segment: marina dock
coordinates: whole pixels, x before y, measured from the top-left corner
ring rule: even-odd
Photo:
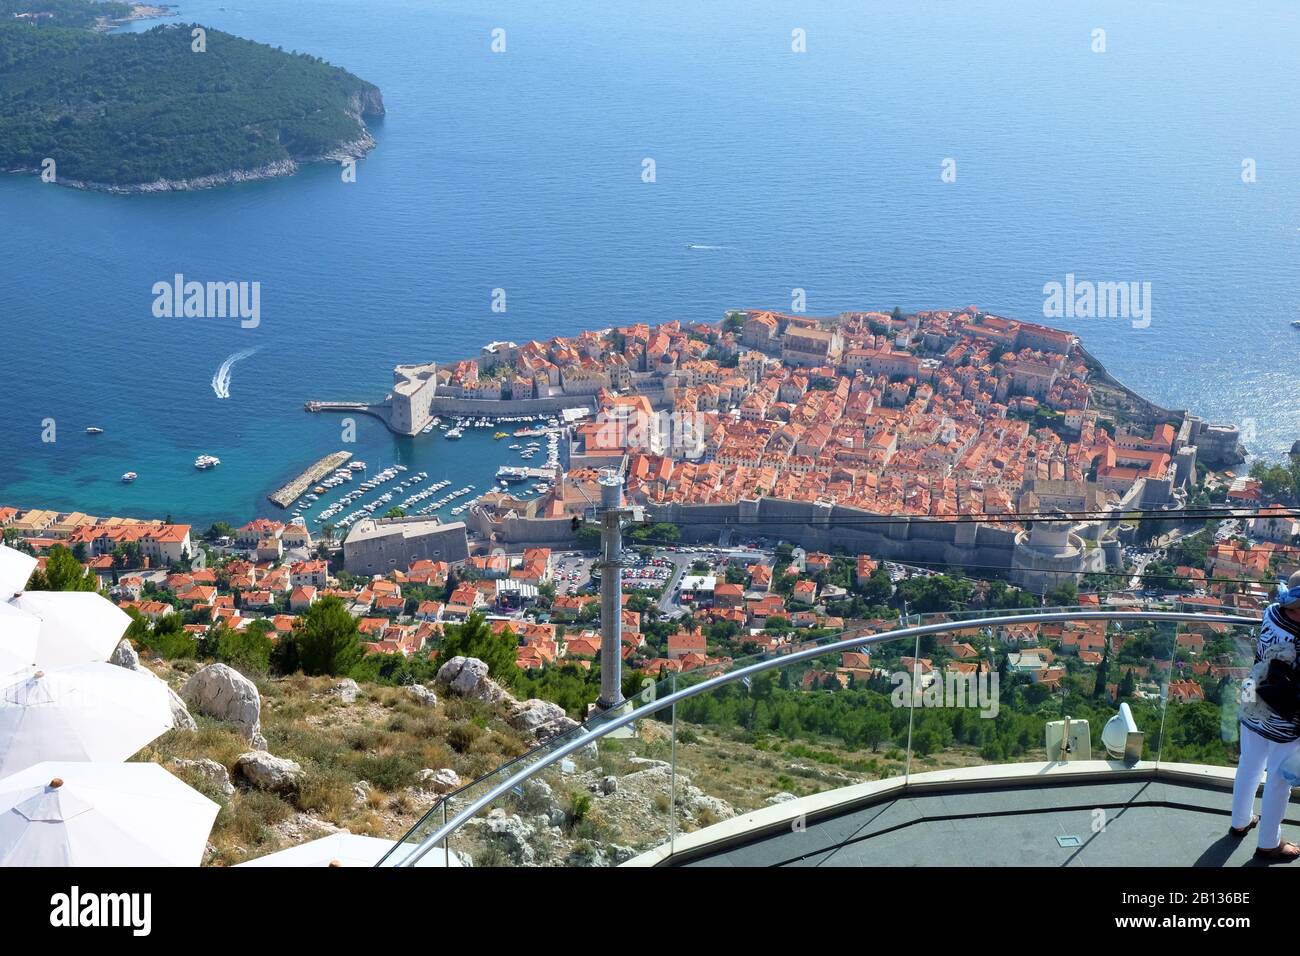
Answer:
[[[268,496],[270,501],[282,508],[286,508],[315,483],[347,462],[353,457],[351,452],[339,451],[325,457],[316,462],[291,481]]]
[[[497,471],[496,476],[498,481],[522,481],[536,479],[550,481],[555,480],[557,469],[544,467],[506,466],[501,466]]]

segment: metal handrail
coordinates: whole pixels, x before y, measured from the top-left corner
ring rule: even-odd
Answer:
[[[1100,620],[1172,622],[1193,621],[1248,626],[1258,626],[1260,618],[1237,615],[1189,612],[1099,611],[1062,611],[1021,614],[938,622],[869,635],[863,635],[774,657],[710,678],[661,698],[643,707],[615,716],[593,729],[582,727],[572,740],[552,751],[547,757],[516,772],[464,808],[394,865],[412,866],[487,806],[539,772],[617,729],[684,700],[760,673],[841,651],[908,638],[915,638],[952,631],[1028,623],[1051,623],[1084,620]],[[400,841],[375,865],[382,865],[405,844]]]

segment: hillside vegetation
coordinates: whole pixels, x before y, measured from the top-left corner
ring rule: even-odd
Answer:
[[[131,14],[132,4],[124,2],[93,2],[89,0],[0,0],[0,18],[6,21],[22,16],[38,26],[93,27],[99,19],[122,20]]]
[[[191,25],[163,25],[147,32],[110,35],[55,26],[36,27],[10,17],[0,22],[0,167],[12,170],[39,170],[46,158],[55,160],[58,182],[124,187],[237,178],[232,173],[266,174],[292,172],[297,162],[363,153],[373,145],[362,118],[384,112],[378,88],[312,55],[288,52],[208,29],[205,52],[192,51]]]
[[[173,761],[213,759],[234,777],[238,756],[252,748],[233,726],[195,712],[198,730],[173,729],[134,758],[159,762],[221,804],[205,861],[208,865],[231,865],[345,828],[355,833],[394,839],[404,834],[439,797],[420,783],[422,768],[451,769],[464,782],[477,778],[526,750],[531,742],[507,725],[489,704],[453,698],[431,707],[413,701],[406,689],[363,684],[353,702],[335,693],[336,680],[298,676],[276,680],[257,678],[262,701],[262,727],[272,753],[302,766],[302,782],[291,792],[278,793],[245,786],[224,792],[209,778]],[[191,660],[169,664],[151,659],[151,668],[178,690],[199,665]]]

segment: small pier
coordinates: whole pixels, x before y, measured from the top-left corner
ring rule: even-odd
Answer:
[[[555,480],[557,468],[547,468],[516,466],[501,466],[495,475],[498,481]]]
[[[343,465],[353,457],[351,452],[339,451],[317,461],[290,482],[268,496],[270,501],[282,508],[286,508],[315,483]]]
[[[364,414],[378,418],[391,429],[389,417],[389,406],[385,403],[375,404],[360,402],[332,402],[311,400],[304,403],[304,409],[310,413],[332,412]]]

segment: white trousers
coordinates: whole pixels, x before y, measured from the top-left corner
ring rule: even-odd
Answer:
[[[1258,846],[1263,849],[1275,848],[1281,843],[1281,825],[1290,796],[1291,787],[1278,771],[1283,761],[1300,748],[1300,739],[1284,743],[1273,742],[1240,724],[1240,757],[1233,787],[1232,826],[1238,828],[1246,826],[1251,820],[1255,794],[1266,769],[1267,777],[1262,798],[1258,831]]]

